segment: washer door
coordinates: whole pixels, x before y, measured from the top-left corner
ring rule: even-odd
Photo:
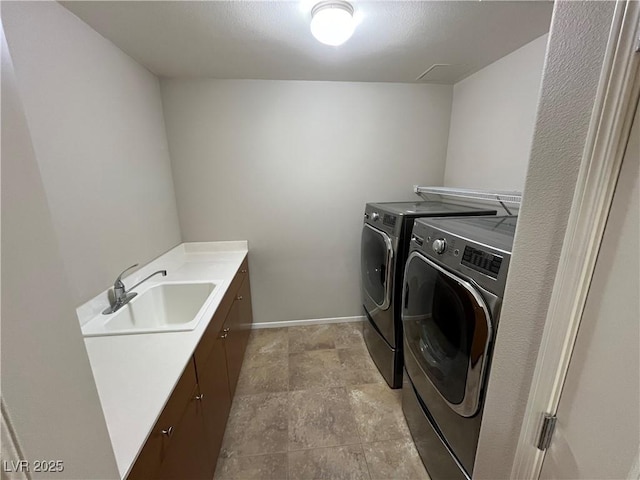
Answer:
[[[393,246],[390,238],[386,233],[367,224],[364,224],[362,232],[361,249],[361,259],[362,287],[365,295],[373,301],[379,309],[385,310],[389,308],[391,297],[391,290],[393,263]]]
[[[492,337],[492,324],[487,306],[483,298],[471,284],[459,278],[417,252],[413,252],[409,257],[405,269],[403,290],[402,321],[408,348],[431,383],[450,407],[461,416],[470,417],[476,414],[480,406],[480,397],[487,361],[488,350]]]

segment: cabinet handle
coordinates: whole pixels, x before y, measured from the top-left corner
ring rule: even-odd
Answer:
[[[247,273],[247,269],[243,269],[242,268],[241,273]]]
[[[171,437],[173,433],[174,427],[172,426],[171,425],[168,429],[164,430],[161,431],[162,434],[168,437]]]
[[[204,394],[200,394],[195,396],[195,400],[200,401],[204,398]]]
[[[230,331],[230,327],[227,327],[223,329],[224,334],[225,333],[228,333]]]
[[[238,295],[237,298],[237,300],[243,300],[243,296],[242,295]]]
[[[223,339],[227,338],[228,334],[228,332],[223,333],[220,337],[222,339]]]

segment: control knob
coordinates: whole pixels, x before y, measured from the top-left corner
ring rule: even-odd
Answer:
[[[379,219],[379,213],[377,212],[373,212],[371,216],[373,221],[378,221]]]
[[[434,240],[432,247],[433,251],[438,254],[442,254],[446,249],[446,243],[445,239],[441,238]]]

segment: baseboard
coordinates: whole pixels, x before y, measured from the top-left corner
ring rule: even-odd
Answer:
[[[284,327],[305,326],[325,324],[340,323],[357,322],[364,321],[365,317],[363,316],[353,316],[351,317],[339,317],[327,318],[311,319],[297,320],[273,322],[269,322],[255,323],[252,325],[252,329],[279,328]]]

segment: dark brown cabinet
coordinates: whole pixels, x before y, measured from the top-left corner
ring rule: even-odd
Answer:
[[[212,479],[233,397],[242,365],[252,323],[251,297],[247,259],[245,259],[205,331],[196,349],[158,419],[129,474],[127,480]]]
[[[207,437],[209,458],[212,478],[218,454],[220,449],[231,404],[232,397],[229,390],[228,378],[224,339],[219,337],[214,340],[213,347],[205,364],[199,367],[198,374],[202,398],[202,409],[204,425]]]
[[[184,438],[184,429],[181,424],[187,408],[191,402],[194,390],[197,386],[195,366],[193,361],[189,361],[178,382],[150,434],[127,478],[130,480],[159,478],[161,467],[171,451],[177,443],[176,438],[180,441]],[[182,433],[177,435],[178,430]]]
[[[223,326],[223,338],[225,342],[225,351],[227,362],[227,367],[229,378],[229,386],[231,397],[233,398],[239,377],[250,332],[251,327],[253,322],[251,304],[251,296],[248,269],[244,263],[240,271],[241,279],[240,285],[234,296],[233,302],[225,319]]]
[[[193,387],[190,400],[179,423],[175,426],[170,439],[170,445],[160,466],[158,480],[212,479],[213,473],[208,456],[208,447],[204,421],[201,395],[197,386]]]

